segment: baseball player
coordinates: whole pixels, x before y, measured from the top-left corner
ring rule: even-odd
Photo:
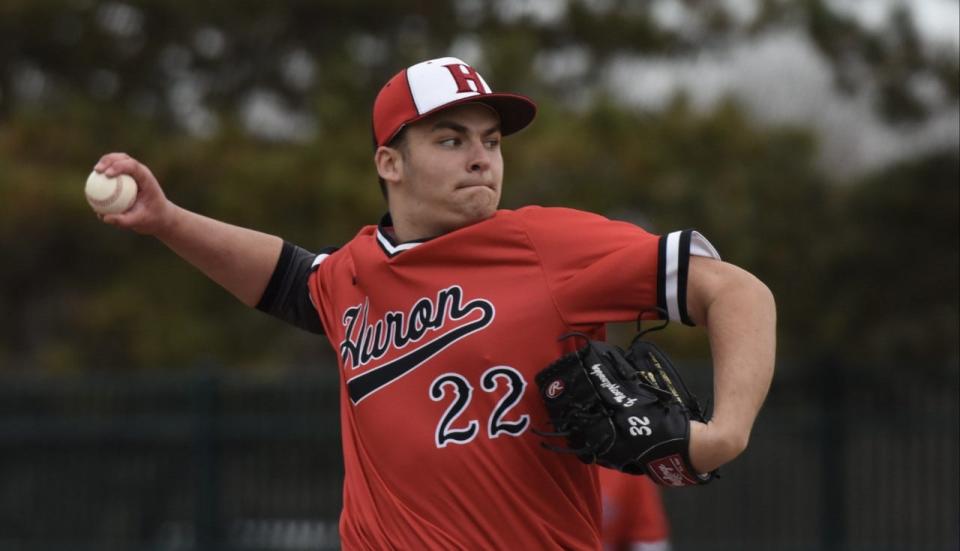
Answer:
[[[94,168],[108,176],[129,173],[141,188],[135,205],[124,214],[104,216],[103,222],[154,236],[245,303],[309,331],[324,334],[337,353],[341,384],[341,425],[345,472],[340,533],[343,549],[547,549],[598,550],[601,545],[601,499],[596,470],[571,455],[545,449],[534,429],[547,427],[547,414],[533,382],[536,373],[566,351],[558,337],[572,329],[602,339],[605,323],[636,319],[638,311],[659,306],[674,320],[706,327],[714,354],[715,414],[711,422],[691,424],[690,457],[698,472],[707,472],[741,454],[768,388],[773,370],[775,310],[770,291],[753,276],[722,260],[704,236],[689,230],[653,235],[636,226],[573,209],[532,207],[498,211],[504,171],[500,140],[533,122],[536,104],[522,95],[494,92],[473,66],[453,57],[427,60],[402,70],[384,85],[373,104],[374,162],[389,209],[378,223],[365,226],[346,244],[311,252],[274,236],[220,222],[186,210],[169,201],[147,166],[122,153],[105,154]]]
[[[659,488],[645,476],[630,475],[611,469],[600,468],[598,472],[601,488],[603,508],[603,551],[669,551],[669,525]]]

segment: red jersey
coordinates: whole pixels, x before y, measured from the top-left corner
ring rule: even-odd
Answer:
[[[603,504],[603,534],[604,550],[609,551],[629,550],[633,544],[644,542],[658,542],[666,540],[669,534],[668,522],[662,501],[659,488],[645,476],[628,475],[611,469],[598,468]]]
[[[575,210],[529,207],[515,211],[501,210],[488,219],[429,240],[399,244],[392,239],[388,221],[364,228],[344,248],[316,258],[308,287],[327,336],[337,353],[341,379],[341,419],[345,474],[340,533],[344,550],[433,549],[542,549],[595,550],[601,547],[601,503],[596,471],[571,455],[547,451],[530,428],[551,429],[534,381],[535,374],[572,348],[557,338],[574,329],[602,339],[605,322],[634,320],[641,310],[660,305],[675,319],[687,320],[684,295],[687,261],[690,249],[715,251],[697,233],[688,231],[657,237],[635,226]]]

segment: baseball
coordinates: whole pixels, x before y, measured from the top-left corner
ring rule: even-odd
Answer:
[[[131,176],[125,174],[121,174],[114,178],[110,178],[93,170],[86,182],[85,191],[86,199],[96,213],[103,214],[117,214],[125,212],[133,205],[137,195],[137,184]]]

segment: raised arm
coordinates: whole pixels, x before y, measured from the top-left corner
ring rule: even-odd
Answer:
[[[155,237],[184,259],[249,306],[255,306],[260,299],[276,266],[283,244],[279,237],[221,222],[183,209],[167,199],[157,180],[146,165],[123,153],[110,153],[101,158],[93,169],[110,177],[123,173],[129,174],[136,180],[139,189],[136,201],[128,211],[122,214],[101,216],[105,223]]]
[[[708,472],[733,459],[746,448],[753,425],[768,391],[774,370],[776,331],[776,311],[774,299],[768,288],[753,275],[731,264],[702,257],[691,257],[689,267],[687,309],[696,325],[706,327],[712,352],[714,383],[714,413],[708,425],[692,422],[691,447],[691,462],[701,472]]]

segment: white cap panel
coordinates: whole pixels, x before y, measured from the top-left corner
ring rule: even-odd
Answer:
[[[423,62],[407,68],[407,79],[415,106],[419,115],[425,113],[452,102],[482,94],[488,94],[492,91],[483,78],[463,61],[453,57],[446,57]],[[459,77],[453,73],[453,71],[459,71]],[[459,91],[465,87],[467,91]]]

